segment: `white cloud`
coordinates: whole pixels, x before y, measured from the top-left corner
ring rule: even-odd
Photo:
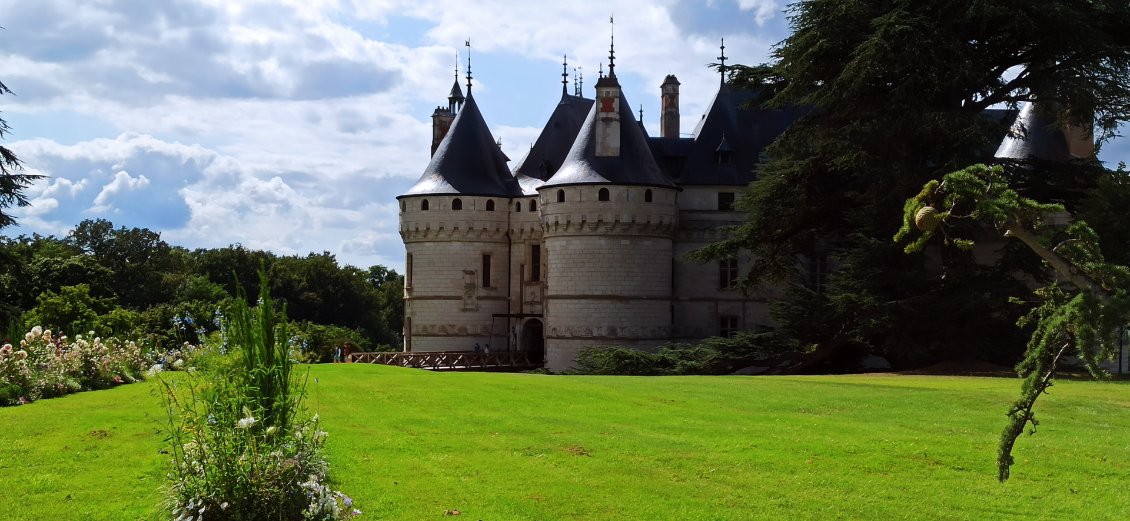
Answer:
[[[94,205],[91,210],[98,213],[105,213],[113,210],[112,200],[118,195],[124,192],[137,191],[148,187],[150,183],[148,178],[144,174],[134,178],[127,172],[123,170],[117,172],[112,180],[109,184],[105,185],[93,201]]]

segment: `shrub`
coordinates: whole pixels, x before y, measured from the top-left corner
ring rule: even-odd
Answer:
[[[176,379],[162,379],[167,416],[172,470],[167,502],[174,519],[339,519],[357,514],[350,499],[327,484],[328,466],[322,450],[327,434],[319,429],[318,416],[307,417],[302,406],[307,375],[296,376],[289,350],[285,312],[280,315],[271,301],[265,274],[261,274],[259,305],[252,309],[242,297],[236,300],[224,323],[223,332],[232,351],[227,355],[211,354],[225,358],[227,363],[209,363],[208,372],[198,371]]]
[[[579,374],[652,376],[657,375],[727,374],[745,366],[762,364],[773,365],[775,360],[786,354],[798,352],[795,345],[780,341],[771,333],[740,333],[731,338],[713,337],[696,344],[672,343],[664,345],[654,352],[618,346],[592,346],[582,349],[576,359],[576,365],[572,372]]]

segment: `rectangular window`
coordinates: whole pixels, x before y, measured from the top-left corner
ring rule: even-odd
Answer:
[[[482,287],[487,288],[491,287],[491,254],[482,254]]]
[[[530,282],[536,282],[541,280],[541,250],[539,244],[534,244],[530,246]]]
[[[735,198],[735,192],[718,192],[718,210],[723,211],[732,211]]]
[[[732,337],[739,331],[739,317],[736,315],[719,315],[719,336],[724,337]]]
[[[413,254],[408,252],[406,262],[406,288],[411,288],[413,281]]]
[[[738,279],[738,262],[736,258],[728,258],[719,261],[719,289],[731,289],[735,287]]]

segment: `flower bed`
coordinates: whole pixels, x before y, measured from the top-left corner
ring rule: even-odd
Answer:
[[[166,369],[177,369],[187,367],[184,357],[195,349],[190,345],[164,354],[147,352],[136,341],[78,335],[73,340],[62,334],[55,334],[50,330],[35,326],[20,340],[18,348],[8,343],[0,347],[0,406],[23,404],[43,398],[54,397],[87,390],[102,389],[139,380],[147,374]]]

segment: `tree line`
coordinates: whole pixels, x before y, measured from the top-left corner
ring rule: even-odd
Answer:
[[[364,269],[340,264],[331,252],[311,253],[305,256],[282,256],[237,245],[191,250],[164,242],[159,233],[145,228],[116,227],[108,219],[83,220],[66,236],[23,235],[13,238],[0,236],[0,327],[6,328],[0,336],[16,339],[36,324],[72,335],[91,332],[99,336],[116,336],[146,340],[154,349],[173,350],[185,342],[196,344],[209,334],[216,334],[227,305],[236,296],[259,294],[259,269],[268,273],[270,295],[285,308],[297,331],[294,341],[314,358],[327,360],[334,347],[348,342],[358,349],[400,349],[403,318],[403,276],[380,264]]]

